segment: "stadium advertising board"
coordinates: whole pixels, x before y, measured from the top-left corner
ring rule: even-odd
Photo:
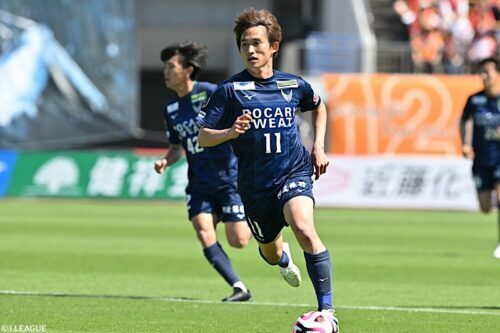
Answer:
[[[329,155],[330,163],[329,171],[321,177],[319,181],[315,183],[314,190],[317,206],[330,207],[386,208],[465,210],[473,211],[478,209],[475,190],[471,175],[471,161],[458,157],[404,156],[351,156]]]
[[[370,75],[338,75],[332,74],[323,76],[323,83],[327,91],[329,115],[329,151],[334,154],[366,155],[373,154],[424,154],[457,155],[461,154],[458,127],[458,121],[468,96],[481,88],[481,81],[477,76],[395,75],[382,74]]]
[[[100,151],[66,152],[26,153],[19,153],[16,167],[12,175],[7,194],[11,196],[107,198],[142,199],[150,198],[159,199],[177,199],[184,198],[184,193],[187,182],[187,162],[183,160],[168,168],[164,174],[159,175],[154,172],[153,165],[157,158],[152,156],[142,156],[129,152]]]
[[[0,151],[0,197],[4,196],[9,182],[10,176],[14,167],[15,162],[16,158],[16,153],[13,151]]]

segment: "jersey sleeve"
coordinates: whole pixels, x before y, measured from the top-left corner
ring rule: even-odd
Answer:
[[[195,120],[201,126],[212,129],[222,129],[231,126],[224,120],[228,118],[227,116],[230,111],[229,104],[230,106],[229,96],[224,86],[222,85],[216,89],[207,102],[202,108]]]
[[[472,107],[471,98],[470,96],[467,100],[467,101],[461,116],[461,120],[464,121],[468,120],[472,115]]]
[[[179,144],[182,142],[181,141],[177,133],[174,129],[171,123],[168,119],[167,115],[167,111],[165,109],[165,115],[164,119],[165,129],[166,135],[168,139],[170,144]]]
[[[303,112],[315,110],[318,108],[321,103],[321,98],[316,94],[315,93],[313,89],[309,83],[301,78],[301,83],[303,92],[302,97],[299,102],[299,106],[301,111]]]

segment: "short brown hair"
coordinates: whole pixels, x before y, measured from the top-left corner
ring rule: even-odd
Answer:
[[[268,39],[271,44],[275,42],[281,43],[282,37],[281,27],[278,22],[276,18],[270,11],[266,10],[256,10],[251,7],[245,9],[242,13],[238,14],[235,21],[236,24],[233,30],[236,36],[236,40],[239,51],[241,43],[241,37],[244,31],[252,27],[263,25],[266,29]]]

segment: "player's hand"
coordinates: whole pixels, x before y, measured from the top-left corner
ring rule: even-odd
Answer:
[[[243,134],[250,128],[250,124],[252,120],[252,118],[250,114],[243,114],[236,119],[233,125],[230,129],[229,133],[229,137],[232,139],[239,137],[239,135]]]
[[[162,158],[162,159],[156,161],[154,165],[154,167],[155,171],[159,174],[162,174],[165,170],[167,168],[167,164],[168,162],[166,158]]]
[[[319,178],[322,174],[326,173],[328,165],[329,165],[329,161],[323,149],[314,149],[313,147],[313,150],[311,154],[313,166],[314,168],[315,180],[319,179]]]
[[[474,152],[472,146],[468,145],[463,145],[462,148],[462,153],[465,158],[473,160],[475,155]]]

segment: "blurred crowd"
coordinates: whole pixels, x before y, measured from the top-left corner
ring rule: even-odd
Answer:
[[[473,70],[476,64],[483,59],[498,55],[498,48],[500,37],[500,0],[396,0],[392,6],[408,29],[409,38],[411,45],[413,63],[416,72],[425,73],[445,73],[456,74],[467,73]]]

